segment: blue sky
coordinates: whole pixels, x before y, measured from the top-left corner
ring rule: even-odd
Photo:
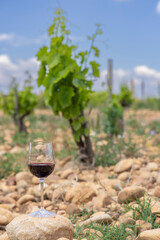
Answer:
[[[73,42],[78,45],[80,49],[87,49],[89,45],[86,37],[94,32],[96,23],[102,23],[103,34],[98,38],[97,45],[100,50],[100,57],[98,61],[100,64],[101,76],[100,81],[96,83],[95,88],[100,90],[101,82],[104,81],[107,73],[107,59],[111,57],[114,61],[114,87],[117,91],[120,82],[124,80],[128,81],[134,77],[136,86],[140,86],[141,79],[145,81],[150,95],[154,94],[156,90],[158,81],[160,83],[160,67],[159,63],[160,53],[160,33],[159,29],[160,23],[160,0],[56,0],[29,0],[25,1],[17,0],[0,0],[0,90],[7,88],[11,76],[16,76],[21,82],[24,77],[24,72],[27,68],[31,72],[34,78],[36,78],[38,66],[35,56],[40,47],[48,43],[47,32],[48,28],[54,17],[54,11],[60,6],[65,10],[71,32]]]

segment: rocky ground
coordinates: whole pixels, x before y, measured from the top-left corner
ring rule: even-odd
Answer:
[[[56,212],[56,217],[51,218],[49,222],[46,218],[42,220],[35,218],[31,218],[27,214],[40,208],[40,191],[39,180],[30,174],[27,168],[16,174],[11,173],[8,177],[2,178],[0,182],[0,240],[33,240],[49,239],[56,240],[77,239],[81,240],[116,239],[124,239],[155,240],[160,239],[160,178],[159,171],[160,163],[159,134],[157,129],[150,129],[148,132],[148,121],[150,115],[150,121],[159,120],[160,116],[159,112],[142,111],[135,114],[138,119],[145,119],[141,123],[142,128],[146,123],[144,134],[132,133],[132,138],[139,148],[138,154],[131,156],[123,150],[120,161],[115,165],[102,167],[98,166],[92,168],[79,163],[72,154],[62,158],[57,153],[55,172],[45,180],[44,195],[44,205],[47,210]],[[22,150],[22,146],[13,146],[11,135],[12,129],[8,131],[8,141],[1,145],[1,157],[4,162],[3,156],[7,152],[14,153]],[[54,147],[57,152],[61,152],[64,147],[64,143],[62,140],[62,131],[59,129],[56,133],[56,138],[53,142]],[[98,148],[107,144],[107,140],[103,138],[104,134],[100,133],[96,137],[100,140],[97,142]],[[127,120],[132,113],[127,111],[125,116]],[[128,129],[133,128],[130,123]],[[127,139],[130,132],[126,132]]]

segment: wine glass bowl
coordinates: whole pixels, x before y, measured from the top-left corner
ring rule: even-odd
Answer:
[[[37,217],[50,217],[55,215],[55,213],[53,212],[46,211],[44,208],[43,191],[44,179],[50,175],[53,171],[55,166],[53,151],[52,143],[50,142],[36,141],[29,144],[28,163],[28,167],[30,171],[32,174],[40,179],[41,191],[41,209],[38,211],[31,213],[30,212],[30,216]]]

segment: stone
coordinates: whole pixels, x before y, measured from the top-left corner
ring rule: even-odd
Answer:
[[[62,238],[64,237],[57,239],[59,240],[68,240],[68,238]]]
[[[111,204],[112,200],[111,196],[106,193],[103,193],[99,195],[98,196],[97,198],[96,196],[93,200],[93,209],[96,210],[100,211],[100,210],[110,204]]]
[[[125,159],[127,160],[122,160],[115,165],[114,172],[117,173],[121,173],[127,171],[129,171],[131,168],[133,164],[133,160],[131,159]]]
[[[159,228],[157,229],[156,229],[144,231],[143,232],[139,234],[138,239],[139,240],[160,240],[160,228]]]
[[[13,217],[12,213],[8,210],[3,208],[0,208],[0,225],[4,225],[3,226],[8,224],[13,218]]]
[[[158,171],[159,169],[158,164],[154,162],[149,162],[146,167],[149,171]]]
[[[10,150],[10,153],[14,154],[13,153],[15,154],[16,153],[21,153],[24,149],[22,147],[16,146],[14,147]]]
[[[59,166],[63,167],[61,166],[63,166],[72,159],[73,156],[71,155],[69,156],[68,156],[62,160],[58,162]]]
[[[121,181],[125,181],[129,179],[130,173],[128,172],[121,172],[123,173],[119,174],[118,179]]]
[[[38,185],[40,182],[39,178],[38,178],[34,176],[32,179],[32,183],[35,185]]]
[[[112,217],[111,219],[110,215],[105,213],[106,214],[97,215],[90,218],[77,224],[78,226],[82,226],[87,225],[93,223],[107,224],[112,222]]]
[[[152,224],[148,222],[146,222],[143,220],[138,220],[137,219],[136,224],[137,233],[142,232],[148,230],[150,230],[152,228]]]
[[[17,183],[21,180],[23,180],[30,184],[32,181],[32,175],[30,173],[26,172],[20,172],[16,174],[16,183]]]
[[[76,204],[72,203],[68,205],[66,209],[66,213],[70,215],[77,214],[79,214],[80,213],[80,209]]]
[[[17,201],[17,205],[21,205],[29,201],[35,201],[35,198],[31,195],[25,195],[23,196]]]
[[[152,205],[151,210],[152,214],[160,214],[160,202],[154,202]]]
[[[55,189],[52,195],[52,202],[57,202],[59,200],[63,200],[65,195],[65,189],[61,187],[56,189]]]
[[[137,222],[132,218],[127,216],[127,215],[124,215],[120,216],[118,220],[120,224],[127,224],[127,225],[131,224],[135,224]]]
[[[67,179],[69,175],[73,174],[74,172],[74,170],[72,169],[66,169],[66,170],[62,172],[61,177],[61,179]]]
[[[136,186],[130,186],[132,187],[127,187],[120,191],[118,195],[118,201],[119,203],[126,202],[130,202],[135,200],[143,196],[144,196],[145,192],[145,188]]]
[[[0,240],[9,240],[7,233],[4,233],[4,234],[0,236]]]
[[[156,186],[154,193],[154,196],[160,198],[160,186]]]
[[[27,215],[21,215],[15,218],[7,225],[6,230],[10,240],[57,240],[60,238],[67,238],[68,240],[72,240],[72,238],[74,230],[72,225],[70,221],[66,218],[62,216],[58,215],[48,218],[34,218]]]
[[[86,186],[83,184],[78,184],[77,186],[70,189],[66,192],[65,196],[65,200],[76,204],[81,203],[85,203],[91,201],[96,195],[96,194],[95,190],[88,186]]]
[[[17,187],[19,189],[24,188],[28,188],[28,183],[24,180],[20,180],[19,182],[18,180]]]

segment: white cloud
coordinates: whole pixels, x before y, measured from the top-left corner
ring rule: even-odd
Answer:
[[[0,41],[2,41],[14,47],[28,46],[31,45],[40,45],[47,42],[48,38],[47,34],[43,34],[43,35],[35,37],[36,38],[31,38],[19,35],[13,34],[9,34],[3,33],[1,34],[0,35]]]
[[[30,73],[33,79],[33,85],[36,86],[37,72],[38,72],[39,64],[35,57],[27,59],[28,60],[20,60],[16,63],[13,63],[9,57],[8,55],[0,55],[0,90],[6,92],[7,92],[9,85],[11,81],[12,77],[15,77],[20,87],[22,86],[24,81],[26,78],[25,70],[26,71],[27,69]]]
[[[157,12],[160,13],[160,1],[158,1],[156,9]]]
[[[14,34],[8,34],[2,33],[4,34],[0,34],[0,41],[6,41],[10,40],[14,38]]]
[[[148,78],[153,79],[159,79],[160,81],[160,72],[159,72],[144,65],[140,66],[138,66],[134,68],[134,70],[135,74],[139,76]]]
[[[124,79],[130,76],[130,71],[128,70],[120,69],[116,69],[115,71],[114,69],[114,74],[116,77]]]
[[[160,80],[160,72],[147,66],[141,65],[142,66],[137,66],[133,69],[129,70],[120,68],[113,70],[113,87],[114,93],[118,93],[120,86],[123,82],[127,83],[130,88],[131,84],[131,79],[134,79],[135,88],[135,92],[136,96],[141,97],[141,84],[143,80],[146,85],[146,96],[155,96],[158,92],[157,87]],[[39,63],[35,57],[30,58],[25,60],[18,60],[16,63],[11,60],[9,56],[5,54],[6,55],[0,55],[0,91],[7,92],[12,77],[15,77],[20,87],[22,86],[26,78],[25,71],[28,70],[33,78],[33,85],[37,91],[37,85],[36,80],[39,67]],[[107,69],[105,69],[100,72],[100,78],[96,81],[94,81],[94,90],[101,90],[105,91],[107,88]]]

